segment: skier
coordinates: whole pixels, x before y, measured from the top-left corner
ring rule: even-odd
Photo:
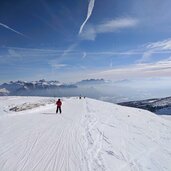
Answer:
[[[62,103],[60,99],[58,99],[58,101],[56,103],[57,107],[56,112],[57,114],[59,110],[60,114],[62,112],[61,109]]]

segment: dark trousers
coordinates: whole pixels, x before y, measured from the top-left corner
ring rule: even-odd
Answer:
[[[61,112],[61,107],[57,106],[56,113],[58,113],[58,110],[61,114],[62,110]]]

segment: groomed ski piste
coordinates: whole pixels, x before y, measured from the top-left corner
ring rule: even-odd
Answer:
[[[62,98],[62,114],[55,114],[56,107],[55,102],[56,98],[32,97],[9,97],[0,97],[0,171],[150,171],[171,171],[171,121],[144,110],[120,106],[114,104],[87,98],[78,99],[77,97],[66,98]]]

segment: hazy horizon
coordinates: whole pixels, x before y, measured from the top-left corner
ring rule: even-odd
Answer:
[[[113,102],[116,103],[128,101],[138,100],[142,100],[155,98],[159,98],[171,96],[171,88],[170,90],[171,81],[168,77],[159,81],[158,79],[133,80],[122,80],[116,81],[102,80],[102,82],[99,82],[99,80],[84,80],[80,82],[72,82],[71,86],[72,85],[76,85],[75,89],[71,87],[66,88],[62,88],[62,87],[58,89],[50,88],[46,89],[36,88],[32,89],[31,87],[30,91],[28,86],[28,91],[24,89],[25,90],[16,91],[16,94],[15,91],[15,87],[22,88],[15,85],[9,87],[9,91],[12,90],[12,95],[39,96],[78,96],[80,95],[98,99],[105,101]],[[58,82],[60,83],[58,84],[64,84],[62,83]]]

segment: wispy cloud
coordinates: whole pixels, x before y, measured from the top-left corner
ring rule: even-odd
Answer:
[[[66,62],[66,58],[70,58],[71,56],[82,55],[82,52],[76,51],[71,49],[74,48],[74,46],[72,46],[64,50],[60,49],[41,49],[29,48],[11,47],[6,47],[0,48],[1,53],[0,54],[0,65],[5,64],[9,65],[14,63],[18,65],[17,61],[19,60],[26,64],[27,63],[33,62],[36,63],[36,62],[40,64],[44,63],[44,62],[48,64],[49,61],[52,61],[57,64],[59,63],[63,63],[63,59],[65,59]]]
[[[17,31],[14,29],[2,23],[0,23],[0,27],[1,26],[13,32],[15,32],[15,33],[20,35],[26,38],[28,38],[26,35],[18,31]]]
[[[159,61],[154,63],[138,64],[136,64],[128,66],[117,68],[116,69],[112,69],[101,71],[91,74],[89,74],[93,77],[99,77],[110,79],[117,79],[138,78],[155,77],[166,77],[171,75],[171,60],[169,57],[168,59]]]
[[[95,0],[89,0],[88,11],[87,12],[87,16],[85,20],[82,24],[79,31],[79,34],[81,34],[85,25],[90,17],[93,11],[94,6],[95,2]]]
[[[67,64],[55,64],[51,63],[51,66],[56,69],[60,69],[68,66]]]
[[[65,49],[59,58],[62,58],[66,56],[72,52],[74,51],[74,50],[78,45],[78,43],[74,43],[72,44],[66,49]]]
[[[130,18],[119,18],[121,19],[111,20],[110,20],[101,24],[100,24],[96,27],[97,33],[100,33],[113,32],[119,29],[134,27],[138,24],[138,21],[136,19]]]
[[[69,66],[66,64],[60,64],[68,58],[72,58],[70,57],[74,54],[77,54],[81,52],[77,52],[73,50],[77,47],[78,44],[76,43],[74,43],[72,44],[61,53],[57,55],[56,56],[56,57],[50,60],[48,61],[50,62],[48,62],[50,66],[54,69],[59,69],[65,67]]]
[[[83,55],[81,59],[85,59],[87,55],[87,53],[85,52],[83,52]]]
[[[117,31],[121,29],[129,28],[134,27],[138,25],[138,20],[133,18],[120,18],[113,20],[109,20],[97,25],[88,25],[85,29],[80,36],[81,36],[82,39],[89,40],[95,40],[95,39],[98,33],[99,34],[113,32]]]
[[[139,63],[143,63],[149,61],[149,60],[152,55],[152,54],[156,53],[152,50],[148,50],[150,51],[146,51],[142,54],[142,58],[139,60],[138,61]]]
[[[167,39],[162,41],[152,42],[147,44],[143,47],[144,49],[144,54],[143,52],[142,57],[139,61],[140,63],[147,62],[148,62],[153,55],[154,54],[171,54],[171,39]]]
[[[75,45],[71,45],[69,48],[65,49],[46,49],[30,48],[13,47],[4,47],[0,49],[7,51],[5,52],[8,52],[8,56],[9,55],[13,57],[18,56],[16,55],[20,55],[24,57],[41,57],[46,56],[44,57],[48,56],[46,57],[50,56],[48,57],[55,56],[53,57],[57,56],[61,57],[66,55],[69,54],[80,54],[80,52],[73,49],[73,50],[71,49],[75,47]]]
[[[83,59],[87,58],[91,56],[91,58],[103,57],[104,55],[105,59],[107,57],[130,57],[128,56],[135,58],[139,57],[140,59],[137,63],[142,63],[147,61],[152,55],[160,55],[162,54],[168,57],[168,55],[171,56],[171,49],[162,46],[162,48],[152,48],[152,45],[156,47],[156,46],[159,47],[155,44],[158,42],[152,42],[154,43],[149,43],[138,48],[126,51],[100,51],[88,52],[77,50],[75,49],[78,45],[78,43],[74,43],[69,46],[65,49],[41,49],[31,48],[11,47],[6,47],[0,48],[7,53],[2,55],[5,56],[11,57],[11,59],[18,58],[16,59],[21,58],[31,60],[38,59],[42,60],[42,58],[45,59],[56,59],[57,63],[61,60],[77,56],[79,59]],[[166,41],[162,41],[159,43],[161,46],[161,42],[165,42],[167,41],[165,40]],[[169,42],[165,44],[169,45]],[[167,50],[162,50],[162,49],[166,49]],[[4,60],[6,59],[5,57]]]
[[[154,42],[153,43],[149,43],[147,46],[148,49],[161,50],[171,50],[171,39],[166,39],[166,40]]]

